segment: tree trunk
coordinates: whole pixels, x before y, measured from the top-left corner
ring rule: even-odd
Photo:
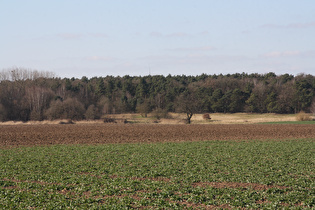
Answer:
[[[191,119],[193,115],[193,113],[187,113],[187,123],[190,124],[191,123]]]

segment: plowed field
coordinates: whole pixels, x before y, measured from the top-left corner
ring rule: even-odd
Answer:
[[[239,140],[262,139],[284,139],[315,138],[315,125],[259,125],[255,124],[245,125],[169,125],[143,124],[82,124],[60,125],[0,125],[0,146],[25,146],[40,145],[63,144],[95,144],[112,143],[161,142],[193,141],[208,140]]]

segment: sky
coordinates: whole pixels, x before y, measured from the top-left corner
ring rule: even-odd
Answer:
[[[286,73],[296,75],[302,73],[315,75],[315,0],[309,0],[128,0],[0,0],[0,71],[16,67],[34,70],[54,72],[58,77],[79,78],[86,76],[90,78],[110,75],[114,76],[179,75],[221,74],[246,73],[255,73],[264,74],[272,71],[278,75]]]

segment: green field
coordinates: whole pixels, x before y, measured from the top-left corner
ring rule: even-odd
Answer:
[[[268,141],[212,141],[177,143],[135,144],[78,145],[74,146],[59,145],[46,147],[23,147],[7,149],[0,149],[0,209],[106,209],[151,208],[155,209],[220,208],[248,208],[253,209],[264,208],[268,209],[283,208],[315,208],[315,139],[304,140]]]

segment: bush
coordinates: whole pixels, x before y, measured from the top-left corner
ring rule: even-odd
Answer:
[[[59,99],[52,101],[50,104],[49,110],[48,108],[45,113],[45,114],[48,120],[49,118],[49,120],[62,119],[63,117],[63,111],[64,113],[63,106],[63,102]]]
[[[171,117],[166,110],[159,108],[155,108],[157,109],[153,110],[152,115],[154,117],[159,120],[159,119],[164,118],[168,119],[171,118]]]
[[[211,119],[210,114],[206,113],[204,114],[203,115],[203,119],[206,120],[210,120]]]
[[[69,120],[61,121],[60,120],[59,124],[75,124],[71,119],[67,119]]]
[[[69,98],[63,101],[63,106],[64,112],[63,114],[65,119],[77,120],[81,120],[84,118],[84,114],[86,110],[85,110],[84,106],[80,101],[75,98]]]
[[[111,118],[106,118],[108,117],[104,118],[103,122],[106,123],[117,123],[115,119]]]
[[[305,111],[300,111],[302,112],[299,112],[296,116],[297,121],[310,121],[311,119],[310,115],[304,112]]]
[[[50,120],[59,119],[61,119],[82,120],[84,117],[85,109],[82,103],[77,100],[78,99],[69,98],[63,101],[59,100],[53,101],[51,102],[50,107],[45,113],[46,117]]]
[[[96,106],[92,104],[92,105],[89,106],[84,115],[86,120],[94,120],[98,118],[98,114],[97,116],[98,111]]]

